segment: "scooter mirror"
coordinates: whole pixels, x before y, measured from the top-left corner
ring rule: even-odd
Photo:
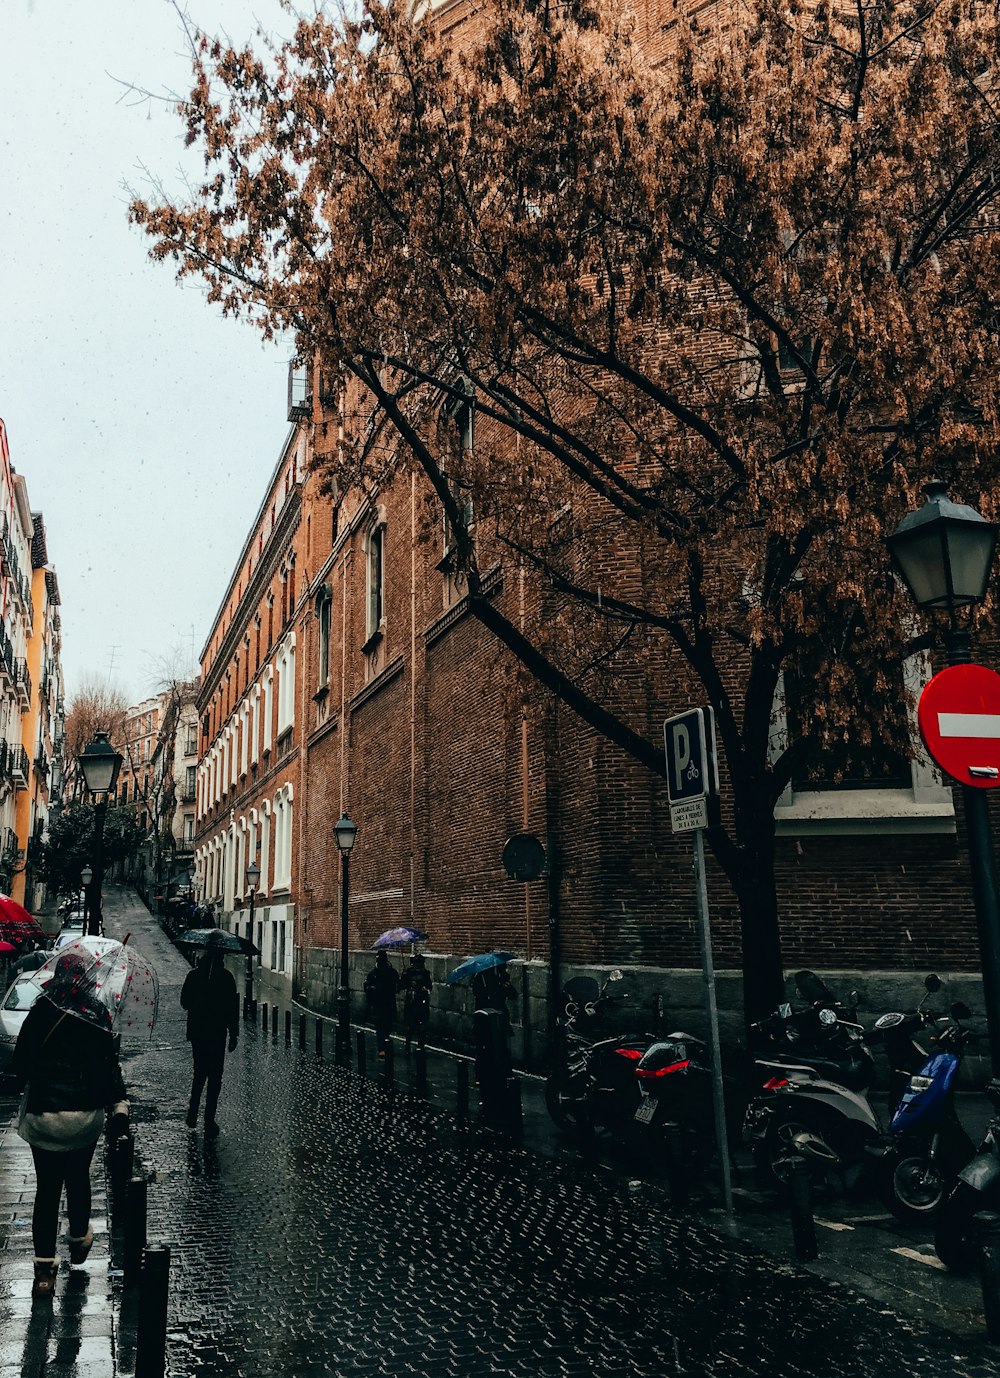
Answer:
[[[927,975],[924,982],[925,988],[930,995],[940,990],[942,984],[939,978],[936,974],[932,974]]]
[[[971,1018],[972,1013],[970,1008],[962,1001],[956,1001],[951,1005],[950,1010],[952,1017],[958,1020],[966,1020]]]
[[[609,981],[618,981],[623,979],[623,974],[621,970],[616,968],[611,970],[608,977]]]

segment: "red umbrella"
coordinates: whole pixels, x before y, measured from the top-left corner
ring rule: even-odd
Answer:
[[[7,954],[15,952],[18,950],[16,946],[4,940],[0,940],[0,954]]]
[[[7,941],[43,940],[46,935],[36,919],[22,906],[7,896],[0,894],[0,937]]]

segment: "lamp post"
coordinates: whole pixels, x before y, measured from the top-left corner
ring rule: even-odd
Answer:
[[[944,484],[935,480],[924,485],[925,505],[903,518],[887,542],[893,562],[918,608],[931,614],[942,610],[948,613],[948,627],[944,638],[949,666],[971,662],[971,644],[968,629],[958,623],[957,609],[973,607],[984,600],[996,549],[998,529],[971,507],[949,501]],[[1000,913],[987,791],[962,783],[968,850],[980,949],[985,1001],[994,1076],[1000,1074]]]
[[[345,811],[332,830],[341,856],[341,953],[340,978],[337,1001],[338,1021],[335,1043],[335,1058],[344,1063],[350,1059],[349,952],[348,945],[349,859],[358,831],[357,826]]]
[[[83,891],[84,933],[88,932],[88,926],[90,910],[90,888],[93,876],[93,871],[91,867],[87,866],[81,869],[81,883]]]
[[[95,800],[95,830],[93,864],[93,880],[89,898],[87,933],[98,936],[102,930],[101,886],[102,882],[104,825],[109,795],[114,790],[123,759],[114,749],[106,732],[97,730],[93,739],[77,759],[88,791]]]
[[[259,867],[254,861],[246,869],[246,881],[250,891],[248,927],[248,938],[251,945],[247,952],[246,959],[245,990],[243,1009],[244,1021],[256,1021],[256,1005],[253,989],[253,952],[252,948],[254,927],[255,896],[261,873]]]

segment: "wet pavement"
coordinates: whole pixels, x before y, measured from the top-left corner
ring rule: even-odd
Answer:
[[[997,1363],[975,1329],[975,1288],[914,1262],[909,1305],[900,1284],[864,1285],[869,1297],[844,1284],[850,1242],[864,1254],[866,1221],[843,1229],[850,1206],[824,1206],[832,1244],[819,1264],[803,1270],[787,1262],[787,1226],[751,1194],[742,1197],[738,1222],[728,1230],[719,1212],[671,1214],[662,1183],[639,1181],[615,1165],[565,1152],[539,1118],[537,1088],[526,1086],[526,1141],[516,1144],[475,1123],[464,1128],[440,1101],[453,1093],[453,1063],[432,1057],[432,1102],[353,1074],[313,1055],[292,1043],[248,1027],[227,1066],[219,1114],[223,1135],[213,1143],[183,1125],[191,1068],[177,996],[188,965],[128,892],[112,890],[105,906],[108,933],[130,931],[161,972],[161,1015],[151,1046],[125,1055],[138,1150],[149,1183],[149,1238],[172,1245],[168,1325],[168,1374],[204,1377],[447,1378],[680,1377],[848,1378],[920,1374],[978,1378],[997,1374]],[[86,1269],[62,1272],[55,1302],[30,1307],[30,1242],[21,1223],[30,1209],[30,1156],[9,1128],[0,1142],[4,1218],[0,1230],[0,1375],[130,1373],[134,1365],[129,1301],[122,1312],[121,1279],[109,1274],[107,1231],[102,1229]],[[970,1318],[954,1334],[926,1321],[953,1310]],[[13,1118],[10,1099],[0,1103],[0,1125]]]

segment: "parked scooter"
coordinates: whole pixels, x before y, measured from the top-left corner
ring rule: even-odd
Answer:
[[[712,1071],[707,1046],[703,1040],[687,1032],[677,1031],[651,1044],[636,1064],[634,1073],[642,1098],[633,1116],[645,1138],[654,1162],[662,1162],[667,1127],[675,1124],[680,1132],[680,1148],[686,1171],[698,1176],[711,1162],[716,1147],[712,1094]]]
[[[884,1041],[896,1078],[902,1077],[903,1088],[890,1120],[891,1143],[881,1162],[882,1193],[890,1209],[900,1220],[920,1222],[937,1213],[960,1170],[974,1156],[974,1145],[960,1124],[955,1107],[955,1089],[966,1046],[975,1035],[960,1023],[972,1014],[963,1002],[952,1003],[949,1017],[937,1016],[922,1009],[926,998],[941,988],[939,979],[932,975],[925,979],[926,994],[913,1014],[894,1012],[881,1016],[868,1036],[869,1042]],[[907,1076],[915,1052],[923,1060],[917,1070]]]
[[[935,1248],[939,1258],[950,1270],[961,1273],[973,1271],[977,1259],[975,1215],[981,1211],[997,1211],[1000,1207],[1000,1080],[995,1079],[986,1084],[985,1093],[996,1111],[991,1119],[984,1138],[975,1155],[959,1172],[957,1181],[948,1196],[938,1217],[935,1233]]]
[[[566,1048],[566,1064],[547,1078],[545,1090],[546,1105],[553,1120],[560,1128],[587,1131],[597,1126],[618,1132],[631,1127],[642,1097],[633,1071],[653,1039],[649,1034],[594,1038],[594,1028],[601,1014],[613,1000],[606,994],[610,985],[623,979],[621,970],[611,970],[602,987],[590,977],[573,977],[564,987],[565,1004],[562,1022]]]
[[[759,1092],[750,1100],[744,1120],[743,1137],[752,1150],[759,1177],[766,1186],[785,1187],[791,1161],[805,1157],[823,1177],[836,1170],[849,1190],[857,1185],[865,1167],[877,1162],[883,1151],[881,1127],[865,1091],[874,1081],[875,1061],[864,1040],[862,1026],[844,1015],[846,1009],[820,1001],[803,1010],[786,1004],[756,1029],[780,1050],[773,1057],[757,1058],[756,1065],[768,1074]],[[782,1052],[782,1041],[792,1047]]]

